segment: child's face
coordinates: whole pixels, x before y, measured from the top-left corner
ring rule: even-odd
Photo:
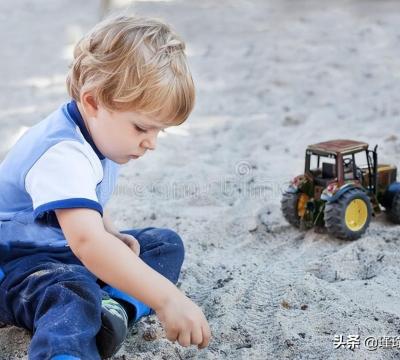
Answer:
[[[103,155],[117,163],[124,164],[131,160],[143,156],[147,150],[154,150],[156,146],[156,142],[159,132],[166,128],[161,118],[144,114],[134,111],[110,111],[98,104],[96,108],[86,111],[86,106],[84,112],[86,117],[82,114],[85,120],[86,124],[96,146]]]

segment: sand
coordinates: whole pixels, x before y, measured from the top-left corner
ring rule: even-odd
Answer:
[[[364,343],[365,337],[400,336],[400,272],[399,227],[389,223],[384,214],[373,220],[365,236],[354,242],[342,241],[313,231],[301,232],[288,225],[280,213],[280,197],[289,180],[303,171],[305,147],[309,144],[336,138],[349,138],[379,145],[379,160],[400,165],[400,97],[399,92],[400,4],[395,1],[337,1],[333,2],[276,0],[266,1],[114,1],[113,10],[161,17],[171,23],[187,41],[189,57],[198,91],[197,106],[189,121],[179,128],[169,130],[159,141],[158,150],[124,167],[114,196],[110,204],[116,224],[122,229],[148,226],[169,227],[177,230],[185,241],[186,259],[179,284],[180,288],[203,308],[212,328],[213,338],[208,349],[182,348],[165,340],[156,316],[143,320],[133,330],[115,359],[400,359],[400,348],[368,350]],[[0,35],[2,43],[0,98],[0,152],[2,157],[18,136],[65,100],[64,77],[74,42],[100,18],[100,1],[19,1],[3,0],[0,4]],[[0,359],[26,359],[30,335],[22,329],[7,327],[0,330]],[[335,336],[360,335],[360,347],[353,349],[334,347]]]

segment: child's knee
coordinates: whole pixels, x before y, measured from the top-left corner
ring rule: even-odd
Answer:
[[[163,236],[163,240],[164,242],[169,244],[169,245],[173,246],[175,252],[176,252],[177,256],[181,257],[183,261],[185,252],[184,245],[184,244],[180,236],[174,231],[170,229],[160,229],[161,232],[162,230]]]
[[[60,294],[60,296],[70,296],[75,299],[80,298],[83,300],[89,300],[92,302],[100,302],[100,288],[96,282],[92,274],[90,274],[88,270],[82,266],[74,265],[67,265],[63,267],[59,267],[47,281],[43,279],[41,283],[44,291],[48,291],[53,288],[54,294]]]

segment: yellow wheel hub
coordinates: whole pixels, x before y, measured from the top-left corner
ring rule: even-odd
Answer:
[[[302,192],[299,196],[297,206],[298,217],[303,218],[305,214],[306,208],[307,203],[309,199],[309,197],[307,194],[303,193]]]
[[[346,209],[345,215],[345,219],[346,225],[351,231],[358,231],[362,229],[366,223],[368,218],[368,209],[367,205],[364,200],[360,199],[353,199],[348,205]]]

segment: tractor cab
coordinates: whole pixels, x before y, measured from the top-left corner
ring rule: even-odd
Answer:
[[[311,145],[306,149],[305,174],[312,178],[315,186],[319,186],[326,188],[330,183],[335,183],[340,187],[348,182],[352,182],[361,185],[374,195],[376,193],[377,157],[376,148],[369,151],[367,143],[349,140],[335,140]]]

